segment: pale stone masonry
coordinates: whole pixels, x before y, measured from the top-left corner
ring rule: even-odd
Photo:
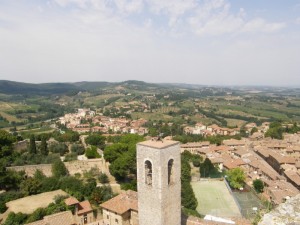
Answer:
[[[171,141],[150,140],[137,144],[137,170],[138,192],[138,209],[139,225],[181,225],[181,185],[180,181],[181,167],[181,159],[179,142]]]

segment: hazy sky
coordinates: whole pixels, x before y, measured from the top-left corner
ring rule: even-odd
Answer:
[[[44,82],[107,81],[122,81],[132,79],[150,82],[162,82],[228,85],[300,85],[300,0],[47,0],[0,0],[0,79],[39,83]]]

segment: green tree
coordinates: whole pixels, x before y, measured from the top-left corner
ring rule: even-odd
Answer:
[[[42,171],[38,169],[37,169],[34,174],[33,178],[37,180],[40,180],[41,181],[46,178],[46,177]]]
[[[59,132],[55,132],[54,131],[53,136],[57,141],[62,142],[75,142],[79,140],[79,135],[78,133],[73,131],[68,130],[63,134],[62,134]]]
[[[111,163],[117,159],[124,153],[128,151],[128,144],[122,143],[117,143],[106,147],[104,151],[104,156],[105,160]]]
[[[201,177],[208,177],[213,173],[214,173],[216,169],[215,168],[210,159],[208,158],[206,158],[203,163],[200,164],[200,171]]]
[[[58,153],[61,155],[59,156],[63,156],[66,153],[68,152],[68,148],[66,144],[62,143],[53,143],[49,146],[49,150],[54,153]]]
[[[0,147],[5,146],[9,146],[13,144],[16,140],[16,137],[12,135],[8,132],[4,130],[0,130]]]
[[[90,198],[89,199],[92,203],[97,204],[97,205],[102,203],[112,198],[113,197],[113,193],[111,188],[109,185],[107,186],[96,187],[91,194]]]
[[[128,154],[124,154],[119,157],[119,158],[112,162],[109,168],[111,174],[116,177],[117,180],[125,180],[125,179],[129,174],[130,163],[129,159]]]
[[[109,179],[107,175],[106,174],[101,172],[98,178],[101,184],[104,184],[109,183]]]
[[[68,171],[65,165],[61,160],[59,160],[55,161],[52,165],[52,174],[53,176],[58,178],[61,177],[68,175]]]
[[[282,126],[280,122],[274,122],[270,124],[269,128],[265,134],[265,137],[270,137],[276,139],[283,139],[283,134],[284,128],[283,130]]]
[[[22,213],[18,213],[16,214],[12,212],[10,212],[4,224],[3,222],[3,225],[17,225],[24,224],[27,218],[27,215]]]
[[[192,188],[190,184],[191,183],[185,182],[182,183],[181,192],[181,205],[185,207],[186,208],[195,210],[197,207],[198,203]]]
[[[257,179],[253,181],[253,186],[257,193],[262,193],[264,188],[264,184],[262,180],[258,179]]]
[[[65,155],[64,162],[68,162],[77,160],[78,155],[75,153],[71,152],[71,153]]]
[[[85,140],[86,143],[92,145],[97,146],[101,148],[104,148],[105,144],[105,137],[98,134],[92,134],[88,136]]]
[[[46,178],[42,179],[42,183],[41,192],[45,192],[52,191],[56,190],[60,188],[60,185],[59,178],[55,177],[44,177]]]
[[[25,196],[36,194],[40,193],[40,188],[41,190],[42,185],[41,181],[30,177],[25,180],[22,181],[20,185],[20,189],[22,193],[24,193]]]
[[[193,159],[192,162],[194,167],[200,167],[201,163],[199,159]]]
[[[30,137],[29,150],[30,154],[37,154],[37,150],[35,140],[35,136],[32,134]]]
[[[43,208],[39,208],[37,209],[27,218],[26,223],[31,223],[36,221],[39,220],[43,219],[43,218],[46,214],[46,210]]]
[[[257,127],[253,127],[251,130],[251,135],[256,132],[258,132],[258,128]]]
[[[84,154],[85,150],[83,146],[84,145],[76,144],[72,144],[71,147],[71,152],[78,154],[76,155],[80,155]]]
[[[97,148],[95,146],[91,146],[91,147],[86,149],[85,154],[88,159],[99,158],[100,158],[100,156],[98,152],[97,153]]]
[[[227,178],[229,182],[230,186],[236,189],[242,188],[244,184],[246,177],[245,173],[244,172],[241,168],[235,168],[230,170],[229,170],[226,172]]]
[[[195,210],[198,204],[197,200],[193,191],[192,187],[190,183],[191,179],[191,170],[190,161],[194,159],[193,155],[189,152],[185,151],[187,152],[182,153],[181,156],[181,205],[188,209]]]
[[[45,138],[42,138],[41,142],[40,149],[41,154],[47,156],[49,152],[48,149],[47,142]]]

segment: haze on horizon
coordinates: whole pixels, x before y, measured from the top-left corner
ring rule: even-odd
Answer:
[[[281,86],[299,86],[300,82],[300,0],[265,0],[257,1],[235,0],[29,0],[25,1],[11,0],[1,0],[0,5],[0,80],[8,80],[37,83],[55,82],[104,81],[116,82],[127,80],[139,80],[155,83],[183,83],[213,85],[258,85]]]

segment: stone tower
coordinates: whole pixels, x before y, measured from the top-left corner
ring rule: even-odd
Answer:
[[[181,182],[180,178],[181,174],[181,159],[179,143],[174,141],[155,141],[145,141],[137,144],[137,171],[138,193],[138,209],[139,225],[181,225]]]

